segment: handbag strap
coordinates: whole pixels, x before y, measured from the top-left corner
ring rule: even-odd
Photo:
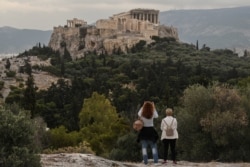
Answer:
[[[164,122],[167,126],[168,128],[169,126],[172,127],[173,122],[174,118],[173,118],[170,125],[168,125],[166,121],[163,119]]]

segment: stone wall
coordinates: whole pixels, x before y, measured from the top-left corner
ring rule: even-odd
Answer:
[[[101,19],[97,21],[96,22],[96,28],[99,29],[110,29],[117,30],[118,29],[117,25],[117,21],[115,20]]]

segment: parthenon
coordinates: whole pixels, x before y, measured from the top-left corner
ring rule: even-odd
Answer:
[[[135,19],[143,21],[148,21],[154,24],[159,24],[159,10],[149,9],[143,9],[139,8],[137,9],[133,9],[127,12],[125,12],[113,15],[114,20],[115,18],[119,18],[134,19]]]
[[[145,21],[147,20],[152,23],[157,24],[158,24],[159,10],[155,10],[151,9],[152,10],[136,9],[132,9],[134,10],[130,10],[130,12],[131,18],[132,18]]]

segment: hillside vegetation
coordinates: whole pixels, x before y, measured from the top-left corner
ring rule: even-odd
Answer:
[[[166,106],[174,108],[174,114],[178,121],[178,129],[180,137],[177,147],[178,159],[193,161],[249,161],[249,145],[250,137],[249,133],[250,97],[250,66],[249,68],[250,58],[247,54],[240,58],[233,51],[226,49],[211,50],[207,45],[201,47],[184,43],[180,43],[168,38],[161,39],[154,37],[155,42],[147,46],[141,41],[126,55],[119,52],[111,56],[90,54],[81,59],[73,61],[66,49],[62,56],[47,47],[36,46],[17,57],[39,56],[42,60],[50,59],[52,66],[33,66],[32,69],[46,71],[53,75],[61,78],[47,90],[38,91],[33,83],[32,71],[28,70],[28,61],[22,72],[28,73],[29,77],[24,87],[13,87],[10,95],[6,98],[5,103],[12,104],[16,103],[22,108],[30,111],[33,119],[38,117],[42,118],[50,130],[43,135],[38,137],[37,140],[42,140],[41,149],[43,153],[62,152],[89,152],[112,159],[122,161],[141,161],[140,145],[136,142],[137,134],[132,128],[132,123],[136,119],[138,111],[144,100],[154,101],[160,116],[155,123],[159,136],[161,132],[159,128],[161,120],[165,115]],[[159,140],[159,156],[162,156],[161,142]]]

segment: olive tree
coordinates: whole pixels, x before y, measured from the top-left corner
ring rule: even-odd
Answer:
[[[33,122],[30,118],[30,114],[24,111],[20,111],[20,109],[17,111],[13,111],[13,112],[9,109],[2,107],[0,110],[0,134],[1,138],[0,139],[0,166],[23,167],[40,167],[40,158],[38,154],[38,150],[34,144],[34,133],[35,131]]]
[[[178,118],[180,137],[180,147],[183,158],[194,160],[212,160],[214,159],[226,161],[243,160],[238,149],[243,148],[240,140],[245,137],[246,129],[248,125],[248,117],[247,112],[243,104],[242,97],[238,90],[227,85],[220,85],[215,82],[212,86],[206,87],[199,85],[195,85],[191,86],[184,91],[182,106],[178,108]]]

